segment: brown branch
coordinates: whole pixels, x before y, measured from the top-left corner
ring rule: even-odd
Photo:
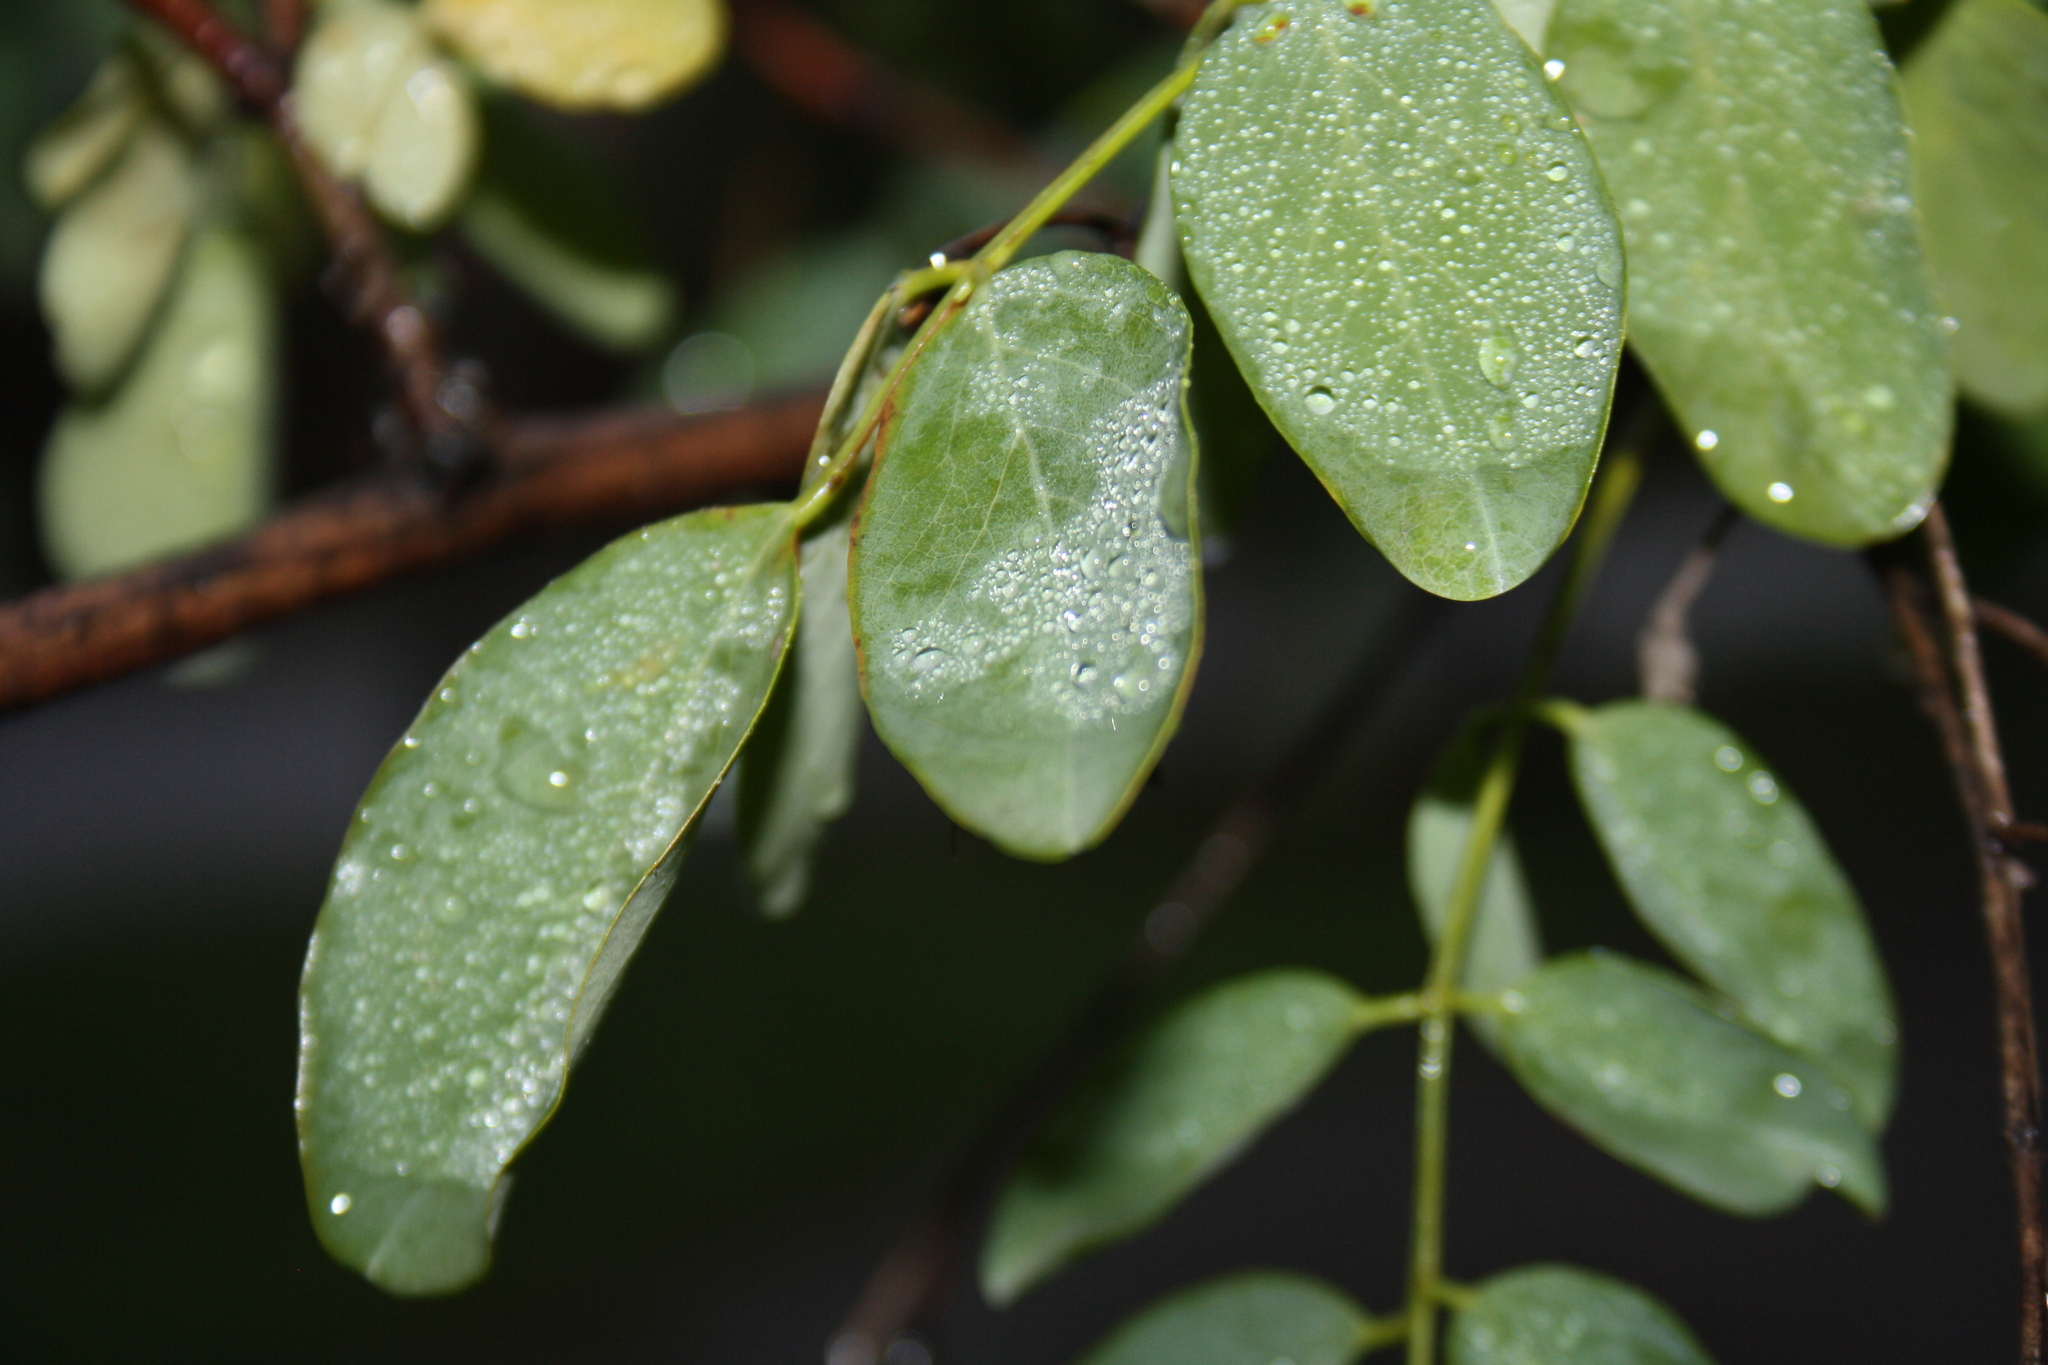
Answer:
[[[1930,620],[1923,589],[1903,567],[1893,567],[1885,574],[1894,617],[1912,658],[1921,702],[1934,722],[1969,824],[1978,865],[1982,907],[1996,993],[2005,1130],[2014,1183],[2020,1266],[2020,1359],[2023,1365],[2042,1365],[2044,1318],[2048,1313],[2048,1244],[2041,1221],[2040,1081],[2021,899],[2032,875],[2006,848],[2016,828],[1975,630],[1976,618],[1943,509],[1937,503],[1923,526],[1948,644],[1946,660]]]
[[[296,120],[286,71],[268,50],[219,16],[205,0],[128,0],[132,8],[162,24],[213,67],[244,104],[267,120],[288,154],[302,188],[334,251],[327,282],[348,317],[376,335],[397,384],[404,412],[424,442],[426,459],[443,470],[464,470],[481,448],[478,434],[486,422],[480,397],[464,380],[450,377],[432,321],[408,298],[383,229],[358,193],[330,172],[304,140]]]
[[[1315,791],[1352,732],[1370,720],[1389,691],[1411,646],[1448,613],[1446,602],[1412,593],[1383,638],[1372,641],[1359,664],[1277,764],[1227,807],[1142,923],[1125,952],[1039,1067],[983,1127],[928,1206],[884,1254],[844,1322],[826,1345],[826,1365],[875,1365],[896,1339],[924,1317],[953,1279],[971,1207],[1006,1168],[1016,1148],[1120,1034],[1150,989],[1177,963],[1265,854],[1288,817]]]
[[[266,46],[280,59],[288,62],[295,56],[304,36],[307,20],[306,0],[261,0],[261,15]]]
[[[47,589],[0,608],[0,710],[19,707],[190,653],[242,630],[400,575],[473,556],[524,532],[547,527],[640,521],[698,506],[747,486],[788,484],[798,476],[821,406],[821,395],[804,393],[721,414],[684,417],[656,408],[612,410],[589,415],[530,418],[506,425],[497,444],[503,458],[495,471],[453,493],[406,473],[388,472],[309,497],[236,542],[110,577]]]
[[[2048,632],[2024,616],[2002,605],[1980,598],[1972,598],[1972,609],[1978,623],[2005,637],[2008,641],[2031,653],[2044,664],[2048,664]]]
[[[1721,543],[1739,519],[1735,508],[1725,504],[1656,600],[1637,639],[1637,660],[1641,694],[1651,700],[1689,706],[1696,700],[1699,657],[1689,635],[1689,612],[1710,578]]]

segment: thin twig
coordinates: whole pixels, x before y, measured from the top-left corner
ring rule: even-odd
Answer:
[[[1972,598],[1972,609],[1979,624],[2003,636],[2010,642],[2031,653],[2044,664],[2048,664],[2048,632],[2024,616],[2002,605],[1980,598]]]
[[[552,526],[623,523],[679,512],[750,486],[790,485],[797,478],[820,411],[820,395],[803,393],[730,412],[686,417],[656,408],[611,410],[583,416],[537,417],[504,424],[499,468],[452,493],[416,476],[390,471],[318,494],[284,511],[241,540],[108,578],[50,588],[0,608],[0,710],[19,707],[190,653],[250,627],[409,572],[468,558],[524,532]]]
[[[1937,503],[1925,524],[1925,538],[1949,645],[1945,660],[1924,602],[1925,592],[1906,570],[1895,565],[1885,574],[1894,616],[1913,661],[1921,702],[1934,722],[1964,807],[1978,864],[1981,899],[1996,994],[2005,1134],[2014,1182],[2020,1269],[2020,1360],[2023,1365],[2042,1365],[2044,1315],[2048,1315],[2048,1242],[2041,1223],[2040,1087],[2029,970],[2020,902],[2032,876],[2005,846],[2016,828],[1975,631],[1976,617],[1944,513]]]
[[[487,422],[480,396],[459,379],[451,379],[432,321],[409,298],[383,230],[358,193],[331,173],[304,140],[296,119],[286,71],[265,47],[239,31],[202,0],[128,0],[132,8],[162,24],[213,67],[243,103],[267,120],[288,154],[306,197],[328,238],[334,255],[327,281],[348,317],[375,334],[398,384],[402,408],[424,443],[423,455],[436,467],[449,471],[465,470],[482,445],[478,434]]]
[[[1690,706],[1696,699],[1699,664],[1697,651],[1689,637],[1689,613],[1711,576],[1721,543],[1739,519],[1735,507],[1725,504],[1654,603],[1637,640],[1637,659],[1641,693],[1650,700]]]
[[[1184,955],[1263,856],[1290,815],[1314,792],[1352,734],[1374,717],[1420,638],[1447,615],[1445,602],[1413,593],[1382,637],[1372,640],[1359,663],[1279,761],[1226,809],[1177,874],[1094,995],[1031,1077],[982,1128],[930,1204],[883,1255],[826,1351],[827,1365],[875,1365],[892,1342],[928,1314],[954,1277],[969,1211],[1005,1168],[1017,1144],[1121,1033],[1147,993]]]
[[[287,62],[295,56],[304,36],[307,19],[306,0],[261,0],[261,14],[265,44],[276,57]]]

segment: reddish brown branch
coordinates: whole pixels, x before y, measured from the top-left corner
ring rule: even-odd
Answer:
[[[2044,664],[2048,664],[2048,633],[2028,618],[2001,605],[1976,597],[1972,602],[1973,611],[1979,624],[1994,631],[2012,643],[2032,654]]]
[[[1944,513],[1937,503],[1925,525],[1926,543],[1948,641],[1946,659],[1931,621],[1923,589],[1905,569],[1895,566],[1885,574],[1894,617],[1913,661],[1921,702],[1933,720],[1967,817],[1978,865],[1982,908],[1996,991],[2005,1133],[2014,1181],[2021,1278],[2020,1329],[2022,1365],[2041,1365],[2048,1300],[2048,1244],[2041,1221],[2040,1083],[2029,970],[2021,911],[2022,892],[2032,879],[2027,869],[2007,851],[2007,841],[2025,829],[2014,819],[1975,630],[1976,617]]]
[[[697,506],[749,485],[784,485],[797,477],[821,407],[821,396],[805,393],[722,414],[684,417],[652,407],[508,423],[498,444],[502,457],[498,471],[452,495],[414,477],[390,473],[312,496],[238,541],[117,576],[45,590],[0,608],[0,709],[19,707],[190,653],[240,631],[408,572],[467,558],[525,532],[545,527],[644,520]]]
[[[398,386],[403,410],[425,442],[425,456],[442,468],[460,468],[478,448],[476,433],[483,420],[480,398],[459,380],[450,381],[432,322],[408,297],[382,228],[357,192],[332,174],[305,143],[295,117],[286,71],[267,49],[224,20],[203,0],[128,0],[133,9],[160,22],[211,65],[243,103],[268,121],[289,155],[304,192],[331,244],[334,261],[327,281],[350,319],[370,329],[379,341]]]
[[[1733,506],[1724,506],[1655,601],[1636,642],[1640,690],[1647,699],[1689,706],[1696,698],[1699,658],[1689,636],[1689,612],[1711,576],[1720,545],[1739,518]]]

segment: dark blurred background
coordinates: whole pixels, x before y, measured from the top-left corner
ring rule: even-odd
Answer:
[[[1555,573],[1492,603],[1425,612],[1285,452],[1266,462],[1211,587],[1209,646],[1184,729],[1122,830],[1103,848],[1058,868],[1013,863],[954,830],[877,744],[863,754],[859,806],[829,839],[812,902],[789,923],[758,918],[738,877],[727,815],[715,814],[554,1122],[519,1166],[491,1277],[453,1300],[392,1301],[325,1259],[304,1218],[291,1124],[296,975],[333,852],[359,791],[441,669],[482,629],[617,529],[560,536],[402,582],[255,633],[239,673],[206,688],[159,670],[0,720],[0,1348],[13,1360],[815,1361],[876,1258],[1081,1004],[1215,817],[1361,668],[1390,674],[1266,860],[1150,1006],[1261,965],[1318,964],[1374,992],[1407,989],[1423,964],[1400,854],[1405,802],[1462,711],[1506,692]],[[1454,1091],[1449,1270],[1468,1280],[1529,1259],[1568,1259],[1636,1281],[1673,1304],[1722,1362],[2009,1359],[2015,1282],[1987,971],[1963,824],[1864,562],[1741,526],[1696,614],[1705,706],[1755,743],[1806,802],[1865,898],[1903,1010],[1903,1097],[1887,1141],[1895,1208],[1876,1225],[1822,1193],[1785,1218],[1751,1223],[1709,1212],[1605,1157],[1535,1108],[1477,1048],[1460,1048]],[[680,340],[712,331],[737,340],[755,393],[814,381],[892,270],[1017,206],[1035,178],[1028,158],[972,158],[806,115],[738,55],[701,87],[644,119],[549,120],[613,177],[684,292]],[[1303,1108],[1161,1225],[996,1314],[961,1284],[923,1337],[939,1365],[1060,1365],[1150,1298],[1203,1276],[1263,1264],[1319,1272],[1384,1311],[1400,1294],[1409,1178],[1412,1038],[1372,1037]],[[1176,34],[1129,0],[840,0],[809,10],[894,76],[945,95],[1048,158],[1069,152],[1171,57]],[[61,399],[31,290],[40,231],[14,176],[25,137],[69,101],[120,19],[106,0],[12,0],[0,16],[0,576],[11,595],[45,580],[29,499],[42,434]],[[459,354],[481,357],[508,407],[558,407],[664,392],[663,353],[628,364],[577,343],[454,245],[417,248]],[[1632,641],[1647,606],[1718,505],[1682,451],[1663,450],[1567,652],[1558,689],[1592,702],[1633,691]],[[1948,493],[1974,583],[2022,612],[2048,614],[2048,481],[2005,432],[1967,416]],[[290,295],[286,486],[308,488],[371,461],[377,370],[308,277]],[[1575,810],[1554,739],[1538,741],[1512,816],[1552,948],[1604,944],[1653,958]],[[2048,811],[2048,677],[1993,642],[1991,664],[2023,816]],[[1145,179],[1136,157],[1101,198],[1128,207]]]

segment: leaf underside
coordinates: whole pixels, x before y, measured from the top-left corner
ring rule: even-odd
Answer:
[[[1923,517],[1946,462],[1952,409],[1945,339],[1909,196],[1906,138],[1888,62],[1864,0],[1562,0],[1548,29],[1547,54],[1564,65],[1558,85],[1586,127],[1627,232],[1629,337],[1722,492],[1751,515],[1790,533],[1848,547],[1897,536]]]
[[[301,998],[300,1143],[315,1226],[332,1254],[395,1293],[446,1293],[483,1273],[505,1167],[555,1108],[571,1065],[677,871],[685,838],[763,706],[792,630],[797,591],[793,531],[786,506],[762,505],[689,514],[623,537],[547,588],[477,642],[453,667],[373,781],[343,846],[308,956]]]
[[[1409,578],[1439,595],[1470,600],[1504,592],[1532,574],[1564,538],[1583,500],[1597,456],[1621,344],[1622,257],[1619,231],[1588,147],[1527,49],[1486,0],[1395,0],[1354,8],[1338,0],[1247,5],[1204,59],[1175,134],[1181,164],[1173,183],[1190,274],[1265,410],[1364,534]]]
[[[993,1303],[1006,1304],[1076,1255],[1139,1230],[1158,1219],[1313,1089],[1356,1037],[1358,998],[1343,982],[1319,973],[1283,969],[1228,982],[1176,1008],[1078,1086],[1019,1160],[993,1209],[980,1269],[984,1293]]]
[[[1199,560],[1190,513],[1195,457],[1181,390],[1190,351],[1187,311],[1160,282],[1118,257],[1067,252],[1018,264],[995,275],[937,338],[906,380],[884,434],[853,541],[851,606],[865,694],[877,732],[954,820],[1020,857],[1061,859],[1102,839],[1131,801],[1177,723],[1201,640]]]
[[[1446,1339],[1448,1365],[1713,1365],[1712,1359],[1671,1311],[1651,1296],[1609,1277],[1563,1265],[1532,1265],[1496,1275],[1478,1286],[1472,1301],[1458,1310]]]
[[[1896,1074],[1896,1025],[1885,976],[1856,895],[1799,802],[1733,733],[1695,710],[1651,703],[1619,702],[1590,711],[1571,733],[1572,768],[1581,799],[1638,916],[1681,962],[1741,1007],[1746,1016],[1776,1040],[1823,1062],[1854,1094],[1858,1116],[1875,1132],[1890,1114]]]
[[[1851,1112],[1849,1093],[1817,1064],[1716,1012],[1701,994],[1670,973],[1616,956],[1596,954],[1555,959],[1517,985],[1499,1031],[1504,1060],[1535,1099],[1609,1152],[1708,1204],[1739,1215],[1762,1216],[1781,1212],[1800,1201],[1812,1181],[1834,1188],[1869,1213],[1881,1212],[1886,1197],[1884,1175],[1873,1140]]]
[[[1360,1353],[1369,1322],[1354,1302],[1340,1291],[1311,1277],[1275,1271],[1254,1271],[1223,1277],[1180,1292],[1154,1304],[1120,1326],[1081,1361],[1081,1365],[1272,1365],[1283,1360],[1295,1365],[1346,1365]]]

